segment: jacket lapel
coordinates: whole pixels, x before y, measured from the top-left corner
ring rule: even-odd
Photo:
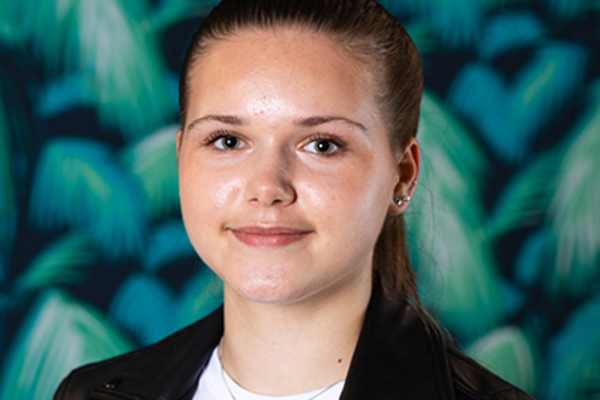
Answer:
[[[223,312],[221,307],[208,317],[182,330],[162,341],[141,350],[136,354],[121,368],[105,378],[89,392],[92,399],[148,400],[186,400],[192,398],[200,375],[206,365],[213,350],[219,342],[223,333]]]

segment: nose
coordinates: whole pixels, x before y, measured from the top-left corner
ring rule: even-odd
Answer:
[[[267,207],[279,205],[284,206],[290,205],[295,201],[297,196],[292,181],[292,161],[290,156],[279,150],[266,151],[261,154],[256,154],[252,163],[249,167],[249,176],[246,187],[246,199],[251,203]]]

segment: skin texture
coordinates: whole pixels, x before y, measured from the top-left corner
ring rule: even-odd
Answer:
[[[265,394],[283,395],[315,389],[343,379],[359,334],[371,289],[371,263],[375,242],[387,213],[400,214],[408,205],[395,206],[394,196],[412,195],[419,165],[419,148],[413,139],[403,152],[393,152],[371,88],[372,79],[362,65],[342,52],[339,46],[324,36],[295,29],[244,32],[215,43],[192,70],[188,113],[184,129],[177,136],[182,212],[188,235],[199,256],[224,280],[225,332],[222,344],[224,369],[246,389]]]

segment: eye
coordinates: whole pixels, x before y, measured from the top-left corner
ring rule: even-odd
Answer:
[[[334,143],[328,139],[317,139],[312,141],[303,148],[310,152],[320,154],[330,154],[338,150],[339,150],[339,146]]]
[[[228,135],[223,135],[212,140],[212,144],[219,149],[224,150],[232,150],[242,148],[244,147],[244,142],[238,138],[234,136]]]

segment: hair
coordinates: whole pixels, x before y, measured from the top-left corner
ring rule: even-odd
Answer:
[[[365,66],[373,78],[375,97],[388,131],[390,146],[395,153],[402,152],[410,138],[415,136],[418,125],[423,87],[422,66],[415,44],[397,19],[374,0],[222,0],[206,18],[192,37],[187,49],[181,71],[179,98],[181,124],[185,127],[191,69],[213,44],[245,31],[284,28],[299,28],[325,36],[337,42],[349,56]],[[386,287],[402,297],[413,302],[419,310],[423,310],[408,252],[404,219],[402,215],[394,216],[388,215],[375,245],[373,267]]]

